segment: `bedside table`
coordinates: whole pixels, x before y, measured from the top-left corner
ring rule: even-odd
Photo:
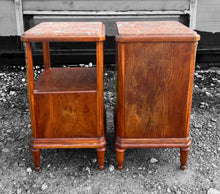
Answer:
[[[103,24],[99,22],[53,22],[46,22],[38,25],[25,32],[20,39],[26,43],[27,65],[27,71],[28,91],[30,108],[32,132],[31,143],[31,149],[36,171],[40,171],[40,150],[50,148],[95,148],[97,151],[99,169],[103,169],[104,155],[106,149],[105,126],[103,92],[103,42],[105,39],[105,28]],[[95,68],[51,68],[50,59],[49,42],[96,42],[96,62],[97,64]],[[42,42],[43,47],[44,65],[44,71],[36,82],[34,82],[32,53],[31,42]]]
[[[198,34],[187,27],[177,22],[167,21],[169,22],[159,22],[118,22],[115,27],[117,47],[116,73],[117,81],[117,102],[115,110],[115,141],[117,156],[118,168],[120,171],[123,167],[124,151],[129,148],[180,148],[181,169],[186,169],[187,157],[191,142],[189,135],[189,129],[191,108],[193,84],[195,61],[197,43],[200,38]]]

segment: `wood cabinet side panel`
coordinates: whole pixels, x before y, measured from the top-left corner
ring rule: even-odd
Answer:
[[[123,43],[117,43],[117,66],[116,64],[117,72],[117,86],[116,84],[117,92],[117,129],[117,133],[120,137],[124,137],[125,125],[125,54],[124,52],[125,48],[125,44]]]
[[[190,89],[193,82],[193,76],[194,62],[192,62],[193,55],[194,57],[193,42],[179,42],[160,42],[158,43],[127,43],[125,47],[125,90],[125,127],[124,136],[128,138],[170,138],[187,137],[189,128],[188,124],[190,113],[192,91]]]

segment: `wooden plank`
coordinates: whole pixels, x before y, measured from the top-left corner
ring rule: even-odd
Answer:
[[[41,15],[43,16],[48,15],[59,16],[57,15],[64,16],[105,16],[132,16],[155,15],[181,15],[190,14],[190,10],[171,10],[163,11],[158,10],[154,11],[155,10],[145,11],[104,11],[63,11],[62,10],[56,11],[39,11],[27,10],[22,12],[25,15]]]
[[[91,0],[93,1],[85,0],[76,1],[70,0],[46,0],[48,1],[42,0],[24,0],[23,2],[24,10],[79,10],[91,10],[95,11],[102,10],[113,10],[117,11],[122,10],[126,11],[131,10],[189,10],[189,1],[191,0],[165,0],[167,1],[161,0],[140,0],[136,1],[132,0],[98,0]]]
[[[212,32],[220,32],[220,1],[218,0],[209,0],[211,1],[203,0],[199,0],[198,3],[197,12],[197,16],[196,29],[201,31]]]
[[[176,10],[178,11],[123,11],[96,11],[98,12],[92,11],[24,11],[25,16],[26,15],[34,15],[33,20],[33,24],[30,26],[39,24],[41,22],[57,22],[55,21],[64,22],[76,22],[85,22],[99,21],[104,23],[106,28],[106,34],[110,36],[114,35],[114,24],[118,21],[154,21],[158,20],[165,21],[171,20],[172,21],[181,21],[180,16],[189,14],[189,11],[185,10],[181,11]]]
[[[131,16],[133,15],[127,16],[102,16],[56,16],[50,16],[46,15],[48,16],[34,16],[33,20],[33,24],[36,25],[42,22],[68,22],[72,21],[77,22],[81,22],[85,21],[90,22],[95,21],[99,21],[104,23],[106,28],[106,35],[111,36],[115,35],[114,34],[114,24],[118,21],[155,21],[159,20],[164,21],[180,21],[180,15],[147,15]]]
[[[14,1],[5,0],[1,0],[0,5],[0,36],[6,36],[15,35],[17,34],[16,19],[15,14]]]

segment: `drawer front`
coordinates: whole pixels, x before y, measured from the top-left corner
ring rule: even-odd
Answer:
[[[57,93],[43,94],[34,94],[35,105],[36,127],[36,133],[38,138],[63,138],[86,137],[97,137],[97,101],[96,92],[91,92],[89,93],[67,93],[61,94]]]

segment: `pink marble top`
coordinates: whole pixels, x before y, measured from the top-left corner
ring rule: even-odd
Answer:
[[[37,25],[24,33],[24,36],[58,36],[56,37],[63,36],[61,37],[68,36],[75,36],[73,37],[82,36],[92,36],[99,37],[104,35],[103,32],[103,24],[100,22],[44,22]]]
[[[117,24],[118,34],[122,36],[148,36],[172,36],[177,35],[182,36],[191,35],[195,35],[195,32],[189,28],[178,22],[174,21],[154,21],[152,22],[117,22]]]

